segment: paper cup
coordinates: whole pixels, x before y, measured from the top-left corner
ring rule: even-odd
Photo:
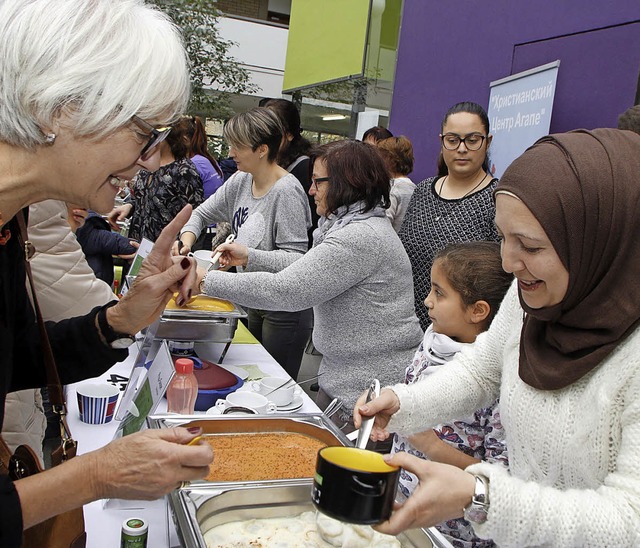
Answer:
[[[77,394],[78,408],[81,421],[90,424],[105,424],[112,420],[120,391],[118,387],[106,383],[102,384],[87,384],[79,386],[76,390]]]

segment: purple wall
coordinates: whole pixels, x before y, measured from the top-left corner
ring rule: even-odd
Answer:
[[[535,2],[518,2],[503,0],[482,3],[473,1],[445,2],[441,0],[405,0],[389,129],[396,135],[404,134],[412,140],[416,159],[414,171],[411,177],[416,182],[434,174],[439,147],[438,135],[442,117],[449,107],[459,101],[471,100],[488,107],[489,82],[559,59],[560,64],[550,132],[559,132],[581,127],[616,127],[618,115],[634,103],[640,68],[640,2],[636,0],[615,0],[605,3],[598,0],[539,0]]]

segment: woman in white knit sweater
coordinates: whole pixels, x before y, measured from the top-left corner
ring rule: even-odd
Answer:
[[[390,430],[410,434],[445,419],[454,419],[500,395],[502,418],[510,451],[510,471],[484,462],[462,470],[400,454],[387,460],[417,474],[421,484],[412,497],[379,529],[389,533],[466,515],[478,536],[492,539],[501,546],[640,546],[640,329],[640,285],[636,280],[640,267],[640,219],[636,213],[640,197],[640,136],[617,130],[601,129],[544,137],[508,168],[496,191],[496,221],[502,240],[503,267],[517,276],[489,331],[478,338],[472,351],[462,353],[448,367],[422,383],[389,387],[369,405],[357,405],[354,413],[356,426],[363,416],[376,415],[373,439],[384,439]]]

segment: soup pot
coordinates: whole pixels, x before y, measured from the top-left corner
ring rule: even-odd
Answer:
[[[329,516],[343,521],[358,524],[378,524],[388,519],[391,515],[400,474],[400,469],[384,462],[382,455],[375,452],[353,447],[332,446],[323,448],[318,451],[312,496],[313,502],[317,509]]]

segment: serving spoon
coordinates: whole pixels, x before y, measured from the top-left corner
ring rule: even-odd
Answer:
[[[363,420],[360,428],[358,431],[357,438],[355,442],[355,447],[362,449],[365,449],[368,441],[369,440],[374,423],[375,415],[374,415]],[[372,399],[377,398],[380,394],[380,384],[377,378],[373,380],[369,387],[365,403],[369,403]]]

